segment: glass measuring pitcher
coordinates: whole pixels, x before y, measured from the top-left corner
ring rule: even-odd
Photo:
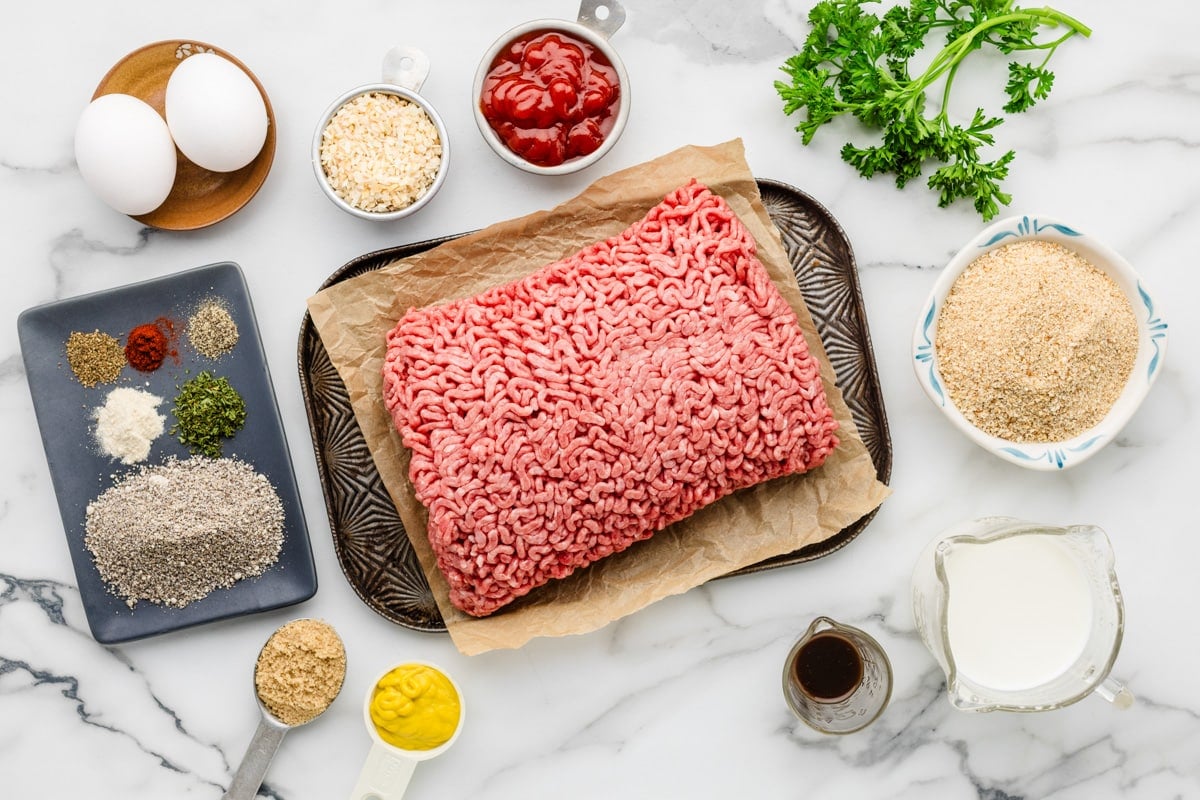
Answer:
[[[1122,709],[1133,703],[1133,695],[1109,675],[1122,642],[1124,613],[1111,545],[1103,530],[1094,526],[1055,527],[1004,517],[989,517],[957,525],[930,543],[920,555],[912,578],[913,610],[917,630],[946,675],[950,701],[958,709],[972,711],[1043,711],[1065,707],[1095,692]]]

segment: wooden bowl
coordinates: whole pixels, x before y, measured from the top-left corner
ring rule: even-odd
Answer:
[[[206,43],[180,40],[169,40],[149,44],[127,55],[111,68],[94,91],[93,99],[112,93],[128,94],[146,102],[165,118],[165,96],[168,80],[180,61],[190,55],[203,52],[213,53],[233,63],[252,80],[262,96],[268,116],[267,136],[261,151],[250,164],[234,172],[221,173],[203,169],[177,151],[177,171],[173,188],[164,203],[149,213],[131,217],[145,225],[166,230],[194,230],[214,224],[234,214],[251,200],[263,184],[272,166],[276,142],[275,117],[267,94],[258,79],[244,64],[227,52]]]

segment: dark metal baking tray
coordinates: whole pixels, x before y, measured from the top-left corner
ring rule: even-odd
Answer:
[[[240,268],[232,262],[223,262],[137,283],[42,305],[22,312],[17,322],[27,377],[87,621],[95,639],[104,645],[124,642],[213,621],[291,605],[312,597],[318,587],[309,538],[291,461],[249,294]],[[103,455],[95,444],[89,412],[103,403],[108,390],[116,386],[137,386],[165,398],[158,411],[171,421],[170,406],[180,383],[203,369],[228,378],[247,404],[247,425],[224,445],[224,455],[241,459],[266,476],[276,489],[284,507],[284,541],[278,562],[257,578],[243,580],[179,609],[139,601],[133,609],[108,590],[84,543],[86,506],[114,483],[114,478],[134,470]],[[71,332],[99,329],[121,340],[132,327],[165,315],[181,322],[207,297],[221,298],[239,327],[239,341],[231,352],[214,362],[195,354],[182,334],[178,343],[179,364],[169,359],[154,373],[138,373],[126,364],[116,383],[87,388],[75,379],[66,362],[64,344]],[[154,443],[147,463],[158,464],[170,457],[189,458],[187,450],[165,431]]]
[[[399,516],[380,477],[355,418],[348,394],[310,318],[306,313],[301,327],[298,351],[300,379],[337,557],[349,584],[369,607],[396,624],[417,630],[442,631],[446,628]],[[882,482],[889,482],[892,462],[890,436],[853,253],[845,233],[829,212],[806,193],[778,181],[759,179],[758,184],[765,207],[781,232],[788,257],[853,417]],[[817,559],[844,547],[866,527],[876,512],[871,512],[829,539],[730,573],[743,574]],[[322,289],[457,238],[452,236],[370,252],[345,264],[321,285]]]

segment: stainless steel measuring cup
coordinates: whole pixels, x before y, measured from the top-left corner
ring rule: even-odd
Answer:
[[[342,94],[327,107],[316,128],[311,147],[311,159],[319,186],[332,203],[347,213],[363,219],[375,221],[392,221],[411,215],[430,202],[446,180],[450,158],[450,143],[445,124],[431,103],[419,93],[430,72],[430,62],[424,51],[408,46],[397,46],[388,51],[383,60],[381,82],[358,86]],[[369,211],[355,206],[343,199],[332,187],[321,162],[322,137],[330,121],[342,106],[356,97],[371,93],[394,95],[415,105],[425,112],[438,132],[441,150],[440,162],[433,182],[425,192],[408,206],[392,211]]]

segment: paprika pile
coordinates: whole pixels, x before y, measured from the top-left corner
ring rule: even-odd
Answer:
[[[136,326],[128,334],[124,351],[126,359],[133,368],[142,372],[152,372],[158,369],[168,355],[177,358],[177,351],[171,346],[175,337],[174,323],[166,317],[160,317],[153,322]]]

